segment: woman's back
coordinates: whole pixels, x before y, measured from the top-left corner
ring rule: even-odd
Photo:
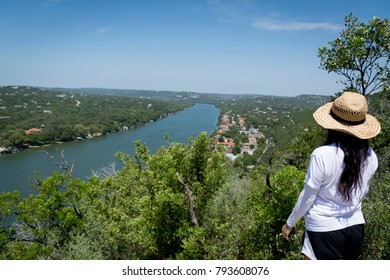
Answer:
[[[370,178],[371,178],[378,166],[378,161],[376,155],[373,150],[369,148],[366,162],[361,170],[362,178],[360,186],[353,189],[350,194],[350,199],[346,200],[344,196],[338,191],[338,183],[345,167],[343,150],[335,144],[321,146],[314,150],[311,156],[310,162],[305,182],[309,187],[318,190],[317,197],[312,206],[305,215],[305,222],[309,230],[317,231],[334,230],[339,229],[352,224],[364,223],[364,219],[361,210],[361,204],[364,197],[368,191]]]

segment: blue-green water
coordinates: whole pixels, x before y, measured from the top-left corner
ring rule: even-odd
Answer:
[[[190,137],[195,137],[204,130],[210,134],[216,129],[219,114],[219,110],[215,106],[208,104],[196,104],[195,106],[158,121],[136,128],[92,139],[63,144],[47,147],[31,148],[17,154],[9,155],[0,155],[0,192],[18,190],[25,195],[31,192],[34,181],[35,172],[37,171],[43,176],[49,175],[54,171],[60,171],[42,150],[46,151],[60,161],[59,151],[64,150],[64,156],[70,165],[75,160],[75,166],[73,172],[73,176],[85,179],[92,175],[91,170],[98,170],[114,162],[119,170],[119,162],[115,159],[115,154],[120,151],[134,156],[134,141],[139,140],[143,143],[146,143],[151,153],[154,153],[160,146],[168,144],[163,134],[169,134],[169,142],[178,142],[187,143]]]

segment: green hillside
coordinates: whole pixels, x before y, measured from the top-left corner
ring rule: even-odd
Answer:
[[[42,145],[57,142],[71,141],[88,137],[93,137],[141,125],[166,116],[193,105],[193,101],[188,100],[172,101],[165,101],[158,99],[139,96],[114,96],[71,92],[29,87],[9,86],[0,88],[0,147],[22,149],[31,145]],[[36,128],[31,133],[27,132],[32,128]]]
[[[186,143],[171,143],[151,155],[146,145],[136,141],[136,153],[134,157],[121,152],[116,155],[124,164],[123,169],[105,177],[94,177],[84,180],[73,178],[71,170],[65,164],[59,172],[45,178],[37,178],[35,184],[36,194],[26,198],[21,198],[17,192],[0,194],[0,259],[207,259],[301,259],[300,248],[304,226],[302,220],[297,224],[290,243],[286,242],[280,234],[281,228],[290,213],[303,185],[307,160],[312,150],[322,143],[324,132],[317,127],[309,127],[309,114],[318,105],[310,101],[310,107],[300,109],[299,102],[290,108],[287,98],[284,105],[269,97],[251,98],[220,103],[223,112],[235,117],[239,115],[245,116],[247,125],[272,131],[266,115],[273,115],[281,121],[272,121],[275,131],[272,137],[284,138],[275,141],[264,158],[264,164],[257,165],[249,171],[226,157],[226,147],[217,144],[204,133]],[[371,144],[379,157],[380,167],[371,182],[369,194],[363,205],[366,219],[366,229],[363,259],[389,259],[390,200],[389,178],[389,92],[369,97],[371,109],[382,123],[382,132]],[[259,114],[263,110],[262,102],[273,110]],[[16,221],[12,224],[7,223],[11,216]],[[276,103],[268,103],[264,100],[271,100]]]

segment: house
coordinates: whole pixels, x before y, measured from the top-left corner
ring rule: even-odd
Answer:
[[[237,156],[231,153],[228,153],[226,154],[229,159],[233,161],[239,156]]]
[[[233,148],[235,145],[235,143],[231,141],[227,141],[225,142],[217,142],[217,145],[222,145],[228,148],[226,149],[230,152],[232,152]]]
[[[43,131],[42,130],[41,128],[32,128],[30,129],[24,131],[24,132],[26,135],[33,134],[37,134]]]

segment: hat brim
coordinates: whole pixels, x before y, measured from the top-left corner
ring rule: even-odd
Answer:
[[[353,135],[361,139],[369,139],[374,137],[379,134],[381,130],[381,126],[378,120],[374,117],[372,115],[366,114],[366,119],[363,124],[353,125],[340,122],[336,120],[331,116],[330,112],[333,102],[329,102],[316,110],[313,114],[314,119],[318,124],[324,128],[343,132],[348,134]]]

